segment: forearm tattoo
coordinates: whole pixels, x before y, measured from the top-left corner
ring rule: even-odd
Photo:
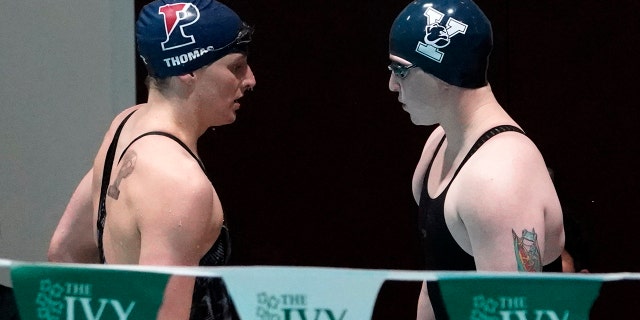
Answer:
[[[513,237],[516,260],[518,271],[534,272],[538,272],[542,271],[542,264],[540,251],[535,230],[529,231],[525,229],[522,230],[522,235],[520,238],[512,228],[512,233]]]
[[[117,176],[112,185],[108,186],[107,194],[114,199],[118,200],[120,192],[119,186],[122,180],[127,177],[133,172],[135,165],[137,155],[134,150],[129,150],[124,156],[122,160],[123,164],[120,169]]]

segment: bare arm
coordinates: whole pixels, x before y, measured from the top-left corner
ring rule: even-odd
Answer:
[[[417,311],[417,315],[416,320],[435,320],[435,316],[427,290],[427,286],[426,282],[423,282],[421,291],[419,297]]]
[[[137,216],[136,221],[140,236],[140,253],[138,263],[144,265],[198,266],[200,260],[213,244],[219,234],[222,221],[222,209],[209,181],[192,159],[169,158],[172,155],[164,155],[169,160],[165,163],[144,163],[148,158],[140,156],[139,166],[128,181],[122,183],[122,195],[134,194],[136,190],[145,190],[137,195],[134,202],[140,204],[140,208],[144,208]],[[167,285],[162,306],[157,319],[188,319],[194,286],[194,277],[172,276]],[[160,139],[157,144],[168,143],[173,147],[172,141]]]
[[[93,210],[91,193],[93,173],[90,169],[77,186],[66,208],[52,237],[48,251],[48,260],[52,262],[95,263],[99,263],[98,251],[93,234]]]
[[[467,173],[458,182],[458,186],[465,186],[465,190],[456,187],[456,202],[455,209],[463,223],[469,244],[476,263],[477,270],[498,271],[542,271],[542,267],[557,258],[562,250],[564,237],[560,204],[542,157],[532,143],[522,143],[523,137],[514,134],[510,137],[506,135],[494,137],[496,143],[501,137],[503,141],[499,144],[487,143],[478,153],[485,152],[484,156],[474,163],[470,160]]]

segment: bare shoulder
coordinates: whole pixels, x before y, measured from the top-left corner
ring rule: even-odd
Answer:
[[[132,145],[123,157],[121,164],[128,161],[136,173],[131,175],[131,186],[143,192],[145,197],[152,197],[168,206],[184,208],[183,210],[174,210],[171,215],[187,214],[192,217],[198,215],[210,215],[214,191],[212,185],[197,161],[183,148],[173,140],[163,136],[147,136]]]
[[[103,137],[103,139],[94,159],[93,166],[93,179],[92,186],[94,194],[94,201],[97,201],[97,193],[99,189],[105,159],[107,151],[109,145],[113,139],[118,126],[122,123],[127,116],[140,107],[140,105],[135,105],[124,110],[114,117]],[[96,205],[94,203],[94,208]]]
[[[531,190],[551,183],[550,176],[542,155],[535,144],[527,136],[514,132],[506,132],[495,136],[490,139],[478,149],[461,171],[461,179],[466,181],[468,185],[478,192],[488,191],[497,195],[506,194],[513,195],[514,191],[525,189]]]
[[[119,172],[123,172],[123,168],[130,168],[123,174],[129,174],[120,185],[123,203],[135,204],[135,208],[128,205],[128,209],[133,211],[141,238],[140,263],[148,263],[196,265],[198,261],[210,247],[218,236],[222,222],[222,208],[212,185],[198,163],[190,154],[174,141],[162,136],[147,136],[138,141],[127,151],[122,160]]]
[[[431,133],[425,143],[422,153],[421,158],[428,158],[430,159],[438,144],[445,135],[444,129],[440,126],[437,126]]]
[[[100,172],[101,167],[103,159],[107,149],[113,138],[118,127],[127,116],[138,109],[141,105],[137,105],[128,108],[122,111],[112,119],[107,131],[104,134],[102,142],[95,160],[94,161],[94,170],[96,173]]]
[[[563,242],[562,221],[562,213],[557,195],[544,160],[539,150],[529,138],[521,134],[513,132],[506,132],[491,138],[473,155],[462,169],[451,187],[449,195],[454,199],[453,204],[455,210],[464,224],[479,268],[511,269],[513,261],[513,234],[535,233],[538,238],[544,262],[548,262],[558,255]],[[500,257],[507,257],[506,264],[501,266]]]
[[[112,121],[110,125],[110,130],[114,130],[121,124],[123,120],[133,112],[137,110],[142,106],[140,105],[136,105],[125,109],[116,115]]]

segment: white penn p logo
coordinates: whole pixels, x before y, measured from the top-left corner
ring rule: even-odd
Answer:
[[[425,33],[424,42],[418,42],[416,49],[417,52],[439,63],[441,62],[445,54],[439,50],[449,45],[452,37],[458,34],[465,34],[467,29],[468,25],[450,17],[447,21],[445,26],[441,25],[440,23],[444,16],[444,14],[430,7],[423,13],[427,20],[427,24],[425,28]]]
[[[195,43],[194,36],[186,34],[184,28],[198,21],[200,16],[200,12],[196,6],[190,3],[176,3],[174,4],[169,4],[159,7],[159,14],[163,15],[166,35],[167,37],[165,41],[161,43],[163,51],[165,51],[181,47]]]

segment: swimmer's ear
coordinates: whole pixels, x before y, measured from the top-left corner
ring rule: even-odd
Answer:
[[[192,72],[189,73],[177,76],[180,80],[187,84],[191,84],[195,79],[196,77],[194,73]]]

